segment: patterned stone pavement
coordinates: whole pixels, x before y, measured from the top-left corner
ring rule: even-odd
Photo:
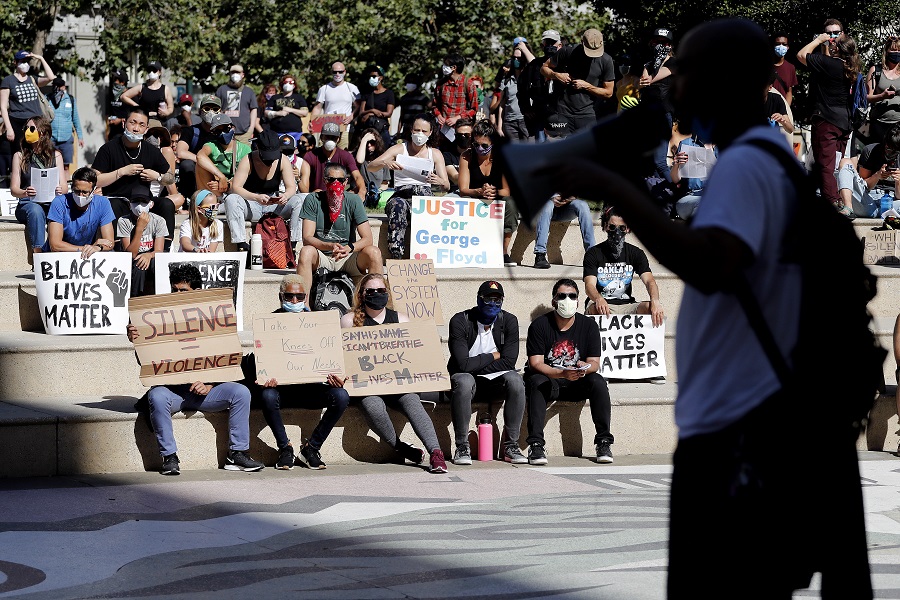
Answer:
[[[412,465],[361,465],[332,467],[323,472],[271,470],[255,474],[207,471],[187,472],[177,478],[165,478],[153,473],[0,481],[0,597],[55,598],[239,598],[382,599],[405,598],[527,599],[531,598],[644,600],[664,598],[668,493],[671,469],[666,456],[618,457],[615,466],[598,466],[583,459],[551,457],[550,467],[536,468],[493,463],[451,469],[447,475],[431,475]],[[900,461],[885,454],[865,453],[863,459],[871,563],[879,598],[900,598]],[[818,596],[814,588],[796,597]]]

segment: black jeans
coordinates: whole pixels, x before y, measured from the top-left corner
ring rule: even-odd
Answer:
[[[611,404],[607,382],[599,373],[592,373],[576,381],[570,381],[563,379],[551,379],[542,374],[532,373],[525,380],[526,384],[528,413],[528,437],[526,442],[530,445],[536,443],[544,444],[544,427],[548,403],[556,400],[573,401],[581,401],[588,398],[592,419],[596,431],[594,443],[608,442],[613,444],[614,438],[610,431]]]
[[[265,420],[273,432],[279,449],[284,448],[290,441],[287,436],[280,411],[282,392],[286,397],[285,406],[307,409],[326,409],[309,439],[309,445],[318,451],[349,404],[350,400],[348,392],[342,388],[335,388],[325,384],[310,383],[312,384],[285,385],[274,388],[263,388],[261,394],[261,406]]]

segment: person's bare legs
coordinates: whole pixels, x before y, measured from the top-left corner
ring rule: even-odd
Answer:
[[[311,291],[313,288],[313,272],[318,268],[319,262],[318,250],[310,245],[304,245],[301,249],[297,269],[297,274],[303,278],[305,289]]]
[[[359,251],[357,258],[357,267],[360,272],[364,274],[372,273],[383,274],[383,258],[380,249],[373,245],[366,247]]]

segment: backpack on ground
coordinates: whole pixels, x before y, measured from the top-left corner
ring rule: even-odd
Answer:
[[[313,288],[311,309],[315,311],[338,310],[342,316],[350,311],[353,304],[354,286],[352,279],[343,271],[330,271],[323,267],[316,269],[313,279]]]
[[[856,436],[864,428],[878,391],[883,387],[883,363],[887,355],[870,329],[871,319],[867,306],[876,293],[876,278],[863,262],[863,247],[850,222],[825,199],[815,194],[816,184],[787,150],[769,141],[753,139],[746,142],[767,152],[779,161],[796,189],[799,200],[795,216],[785,233],[785,254],[781,261],[797,264],[801,267],[801,287],[799,327],[797,343],[791,355],[791,368],[781,353],[745,276],[738,281],[736,293],[751,325],[789,398],[796,401],[796,416],[805,420],[804,427],[811,427],[824,437],[852,432]],[[818,250],[823,239],[828,241],[827,258]],[[832,300],[839,300],[842,309],[834,311]]]
[[[254,225],[253,233],[260,234],[262,238],[263,268],[280,269],[296,268],[295,258],[288,228],[283,218],[273,213],[267,213]]]

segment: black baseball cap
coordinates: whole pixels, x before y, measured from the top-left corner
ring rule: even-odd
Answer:
[[[482,283],[478,290],[478,296],[494,296],[498,295],[501,297],[505,297],[502,285],[496,281],[490,280]]]
[[[281,142],[278,134],[271,130],[265,130],[256,137],[256,146],[261,160],[268,162],[277,160],[281,154]]]

